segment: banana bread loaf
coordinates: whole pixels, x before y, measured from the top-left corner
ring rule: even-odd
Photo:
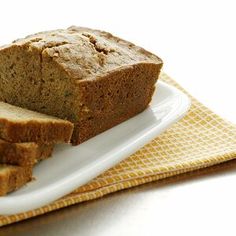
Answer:
[[[0,164],[0,196],[4,195],[21,187],[31,180],[32,178],[32,168],[30,167],[21,167],[17,166]]]
[[[22,166],[31,166],[35,165],[38,161],[45,159],[51,156],[52,154],[53,149],[54,145],[50,144],[25,143],[11,143],[4,140],[0,139],[0,164],[8,164]]]
[[[99,133],[114,126],[144,110],[148,105],[151,100],[152,94],[162,66],[162,60],[149,52],[131,43],[114,36],[106,32],[79,27],[71,27],[66,29],[43,32],[31,35],[23,39],[16,40],[12,44],[0,47],[0,100],[19,106],[72,121],[75,125],[72,141],[74,144],[78,144]]]
[[[0,101],[0,138],[6,140],[10,142],[33,142],[50,144],[52,143],[69,142],[73,131],[73,125],[71,122],[33,111],[14,106]]]

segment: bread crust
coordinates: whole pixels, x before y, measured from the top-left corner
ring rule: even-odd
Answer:
[[[138,64],[122,68],[118,71],[114,71],[106,76],[96,79],[96,81],[90,81],[86,80],[80,82],[82,94],[81,100],[84,106],[79,115],[80,119],[78,123],[76,124],[72,139],[72,143],[75,145],[79,144],[100,133],[119,124],[143,111],[147,107],[151,100],[155,88],[155,84],[159,74],[161,66],[156,66],[155,64],[143,63]]]

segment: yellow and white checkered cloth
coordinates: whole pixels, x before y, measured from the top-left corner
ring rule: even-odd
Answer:
[[[174,125],[164,133],[134,154],[113,168],[107,171],[89,183],[79,188],[72,193],[44,207],[35,210],[20,214],[8,216],[0,216],[0,226],[16,222],[74,204],[98,198],[110,193],[160,179],[210,166],[236,158],[236,126],[222,119],[200,103],[196,99],[192,98],[192,106],[186,117]],[[163,74],[160,79],[180,89],[185,92],[181,87],[165,74]]]

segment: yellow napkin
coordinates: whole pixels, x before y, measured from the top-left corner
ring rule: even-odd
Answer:
[[[192,105],[190,110],[184,118],[140,150],[113,168],[107,171],[89,183],[79,188],[72,193],[44,207],[35,210],[20,214],[8,216],[0,216],[0,226],[16,222],[74,204],[85,201],[98,198],[110,193],[160,179],[206,167],[230,160],[236,158],[236,126],[222,119],[189,95],[192,100]],[[165,74],[161,74],[161,80],[178,88],[185,92],[175,81]]]

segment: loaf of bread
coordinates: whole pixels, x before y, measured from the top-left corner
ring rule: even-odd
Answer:
[[[30,167],[21,167],[17,166],[0,164],[0,196],[2,196],[19,188],[26,184],[28,182],[32,179],[32,168]]]
[[[27,142],[48,143],[52,143],[69,142],[73,131],[73,125],[71,122],[67,121],[47,115],[41,114],[37,112],[21,108],[2,102],[0,102],[0,138],[6,140],[10,142]]]
[[[53,149],[54,145],[50,144],[25,143],[11,143],[4,140],[0,139],[0,164],[7,164],[21,166],[31,166],[35,165],[38,161],[45,159],[51,156],[52,154]]]
[[[12,44],[0,47],[0,100],[15,105],[69,120],[75,124],[72,142],[78,144],[99,133],[112,127],[144,110],[150,102],[162,65],[162,60],[151,53],[131,43],[114,36],[106,32],[79,27],[71,27],[64,30],[56,30],[38,33],[15,41]]]

